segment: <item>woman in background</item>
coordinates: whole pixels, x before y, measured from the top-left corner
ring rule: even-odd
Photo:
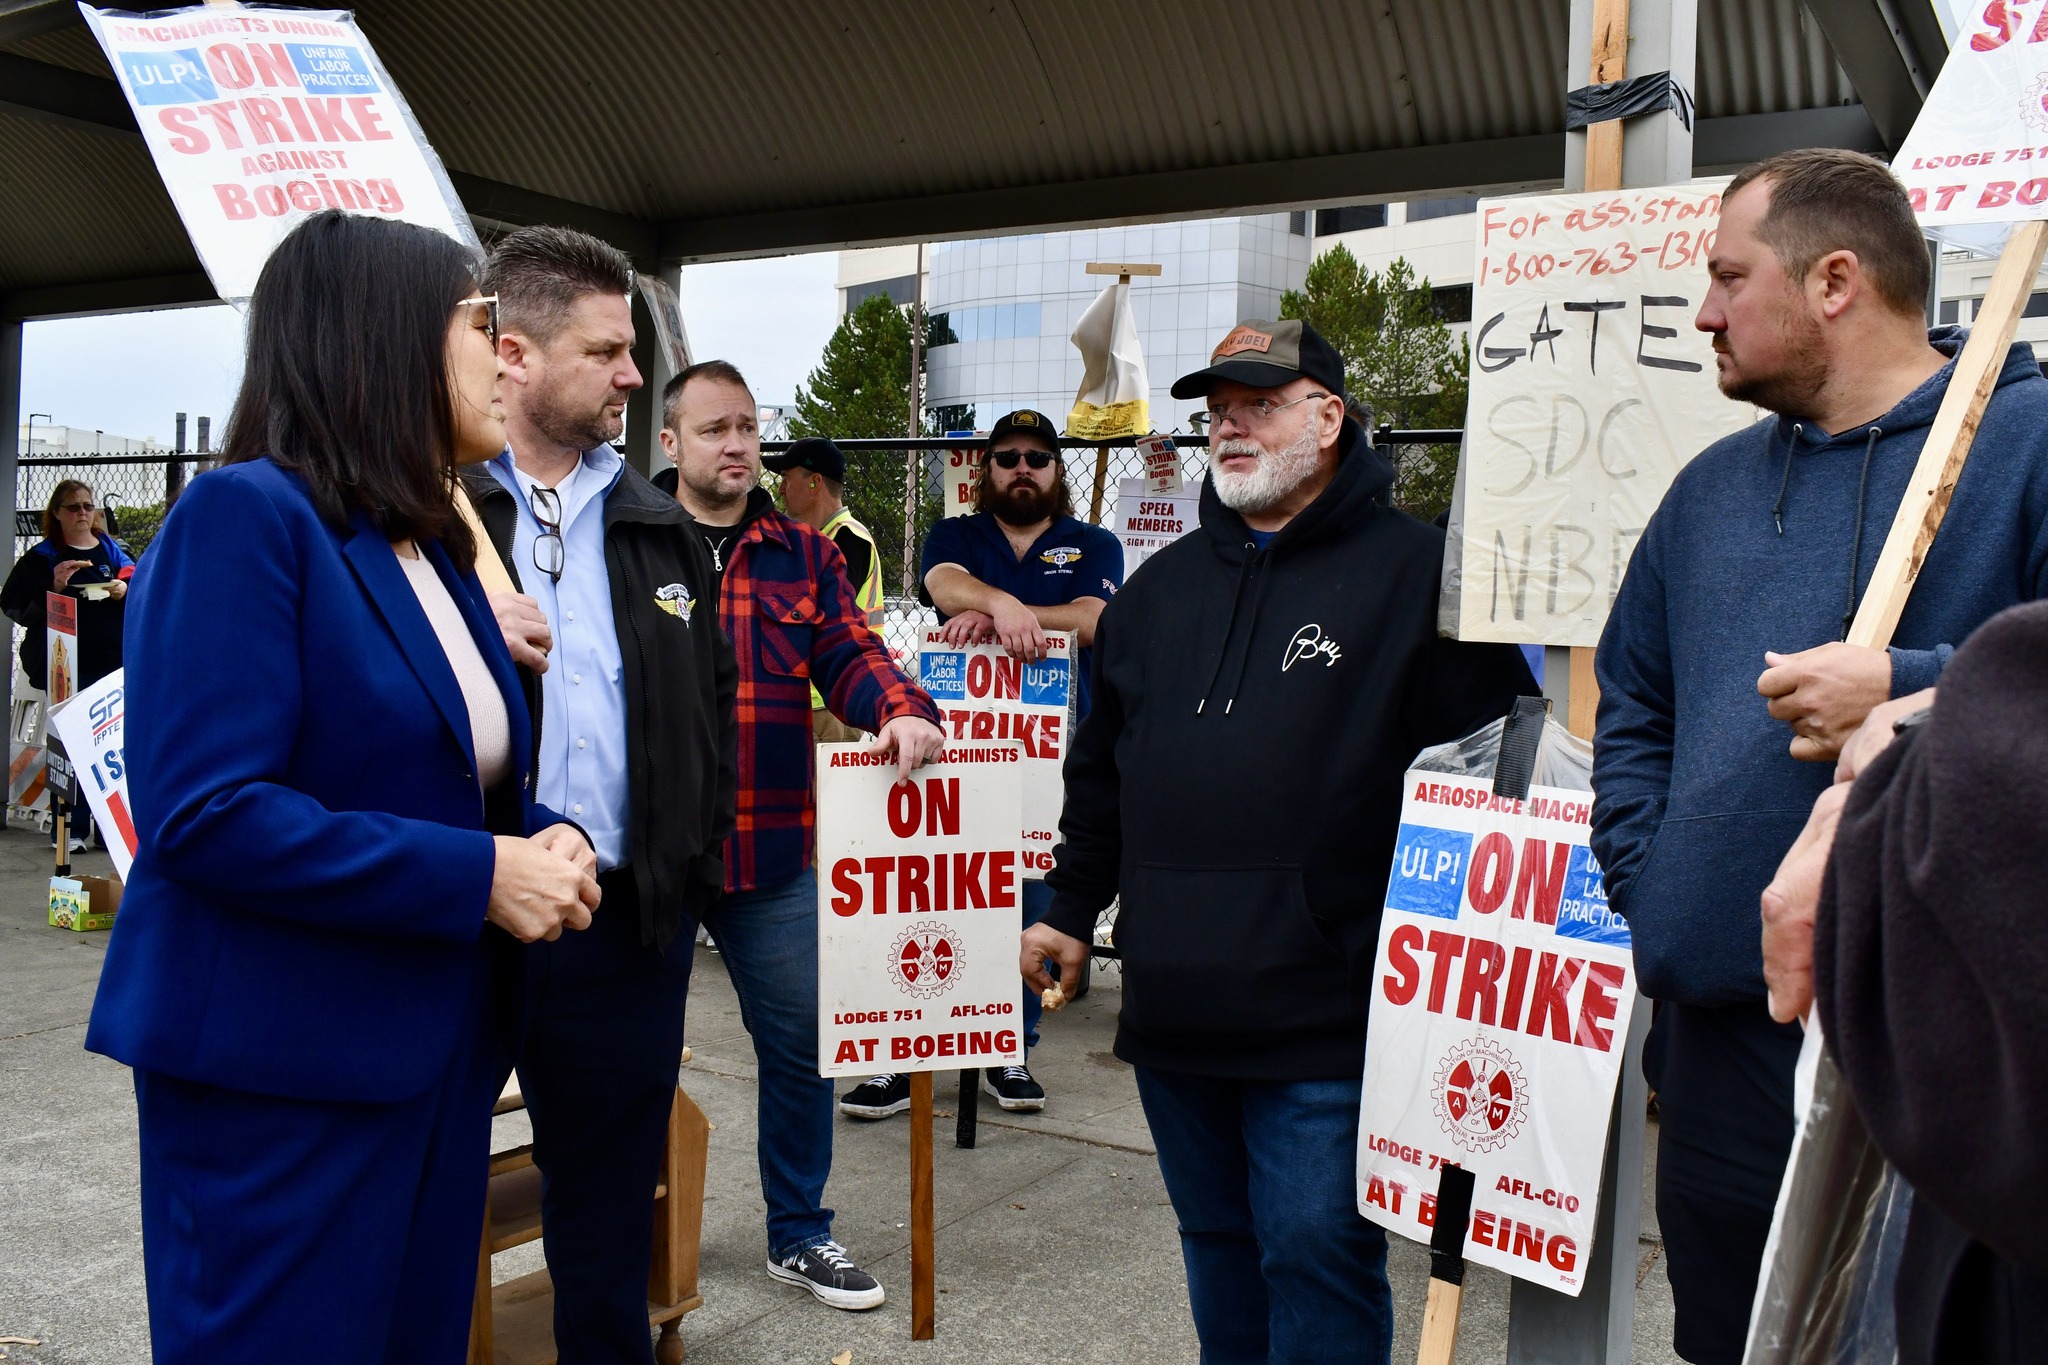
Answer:
[[[588,840],[528,797],[529,720],[511,663],[471,568],[475,547],[451,500],[455,464],[488,458],[504,448],[493,304],[476,296],[473,253],[440,233],[404,223],[326,211],[309,217],[274,250],[250,300],[246,370],[218,469],[196,478],[171,513],[136,579],[128,651],[126,753],[139,848],[99,987],[85,1046],[133,1066],[139,1115],[144,1249],[154,1356],[160,1365],[297,1362],[459,1363],[464,1357],[484,1204],[490,1111],[501,1066],[494,981],[509,978],[517,944],[587,925],[598,896]]]

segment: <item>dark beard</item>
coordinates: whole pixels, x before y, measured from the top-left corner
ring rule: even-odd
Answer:
[[[1819,324],[1801,315],[1787,323],[1782,330],[1785,353],[1796,358],[1775,373],[1719,383],[1724,396],[1793,418],[1811,415],[1830,374],[1822,350],[1822,331]]]
[[[1052,489],[1041,491],[1035,484],[1020,481],[1007,490],[990,489],[985,500],[986,509],[1007,525],[1021,528],[1033,526],[1052,517],[1060,510],[1061,498],[1057,482]]]

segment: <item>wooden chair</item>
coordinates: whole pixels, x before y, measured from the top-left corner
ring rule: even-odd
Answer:
[[[541,1237],[541,1176],[528,1144],[492,1154],[488,1200],[480,1248],[468,1365],[554,1365],[557,1355],[552,1333],[552,1285],[546,1268],[493,1287],[492,1255]],[[675,1092],[660,1177],[652,1195],[654,1242],[648,1293],[649,1323],[661,1329],[655,1356],[660,1365],[678,1365],[686,1358],[678,1320],[703,1302],[697,1286],[708,1141],[711,1124],[679,1085]],[[525,1108],[515,1075],[493,1109],[496,1115]]]

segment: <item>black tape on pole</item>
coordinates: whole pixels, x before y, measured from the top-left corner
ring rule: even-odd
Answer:
[[[1693,100],[1689,92],[1665,70],[1623,80],[1582,87],[1569,92],[1567,98],[1566,131],[1581,131],[1592,124],[1670,110],[1675,111],[1688,132],[1693,131]]]
[[[1517,697],[1503,728],[1493,784],[1493,795],[1518,799],[1526,797],[1532,780],[1551,703],[1546,697]]]
[[[1459,1166],[1449,1164],[1439,1167],[1439,1179],[1430,1244],[1430,1277],[1455,1285],[1461,1284],[1465,1267],[1463,1251],[1475,1187],[1475,1178],[1471,1172]]]

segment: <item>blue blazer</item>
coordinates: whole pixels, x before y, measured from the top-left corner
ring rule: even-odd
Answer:
[[[265,460],[224,467],[195,479],[171,513],[136,575],[127,608],[125,758],[139,847],[98,988],[85,1046],[132,1066],[221,1087],[296,1098],[388,1103],[420,1094],[440,1078],[474,1008],[495,854],[493,833],[528,834],[561,818],[531,802],[529,717],[513,667],[475,576],[457,573],[438,544],[424,547],[458,605],[506,701],[513,772],[485,809],[461,689],[392,549],[364,515],[344,532],[323,523],[300,479]]]

